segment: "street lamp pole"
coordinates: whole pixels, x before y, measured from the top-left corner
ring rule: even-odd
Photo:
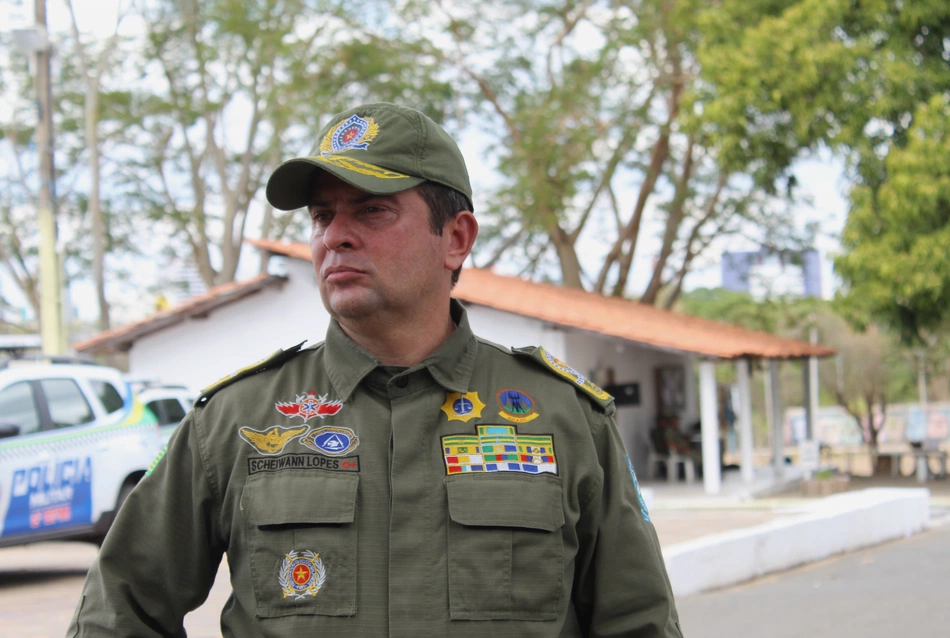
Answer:
[[[52,48],[47,37],[46,0],[35,0],[36,35],[30,48],[35,58],[35,92],[39,118],[36,127],[36,143],[40,156],[40,186],[38,200],[38,221],[40,236],[39,256],[40,304],[40,318],[43,354],[56,355],[65,353],[67,349],[61,301],[60,264],[56,249],[57,237],[55,175],[51,78],[51,64]]]

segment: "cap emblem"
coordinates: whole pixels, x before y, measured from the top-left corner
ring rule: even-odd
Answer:
[[[323,156],[348,150],[366,150],[370,142],[374,140],[379,132],[379,127],[372,118],[365,119],[353,114],[349,119],[345,120],[329,130],[322,141],[320,147],[320,152]]]

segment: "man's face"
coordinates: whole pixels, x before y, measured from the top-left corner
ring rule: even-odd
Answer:
[[[342,322],[411,315],[418,311],[428,311],[427,302],[437,297],[442,287],[447,285],[449,275],[445,268],[446,239],[430,231],[428,206],[415,189],[389,195],[374,195],[358,189],[321,170],[314,184],[309,209],[312,224],[310,248],[321,297],[330,314]]]

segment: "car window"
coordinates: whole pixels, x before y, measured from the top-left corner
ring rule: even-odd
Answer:
[[[174,423],[178,423],[185,417],[186,413],[180,402],[176,399],[163,399],[150,402],[146,405],[156,416],[162,425]]]
[[[113,413],[121,409],[125,405],[122,397],[116,388],[109,382],[97,380],[90,380],[90,383],[107,412]]]
[[[94,420],[94,416],[88,403],[76,383],[70,379],[44,379],[39,382],[46,397],[51,418],[56,428],[78,425]]]
[[[0,424],[7,425],[15,425],[19,427],[21,435],[37,431],[40,426],[40,419],[37,409],[32,386],[27,382],[18,382],[4,389],[0,394]]]

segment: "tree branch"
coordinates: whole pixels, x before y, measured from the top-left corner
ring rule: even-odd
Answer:
[[[657,295],[661,287],[662,277],[668,259],[672,252],[674,243],[683,220],[685,205],[688,197],[689,183],[692,176],[693,166],[693,157],[695,142],[695,137],[690,134],[688,141],[681,173],[676,183],[659,255],[651,278],[640,302],[649,305],[655,304]]]

